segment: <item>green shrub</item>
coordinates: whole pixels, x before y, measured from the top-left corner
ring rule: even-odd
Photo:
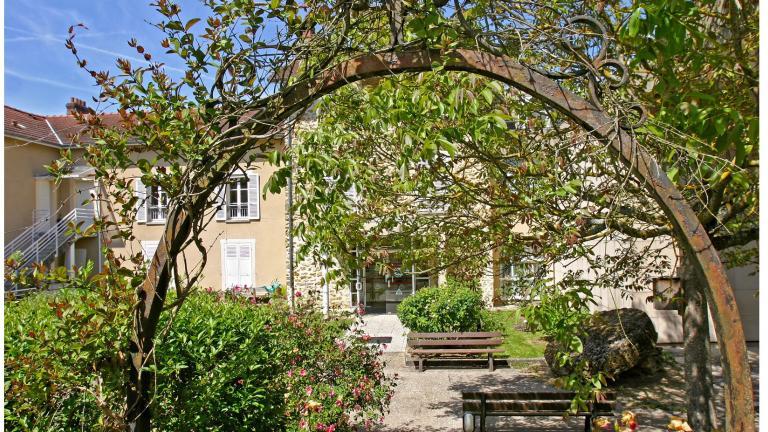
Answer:
[[[128,294],[126,290],[109,288],[104,283],[89,290],[62,290],[54,294],[45,292],[31,295],[18,302],[6,302],[4,318],[5,376],[5,430],[119,430],[122,426],[125,401],[125,381],[127,366],[124,354],[127,347],[130,320]]]
[[[397,314],[403,325],[412,331],[419,332],[454,332],[477,331],[483,328],[483,317],[484,305],[480,293],[460,284],[453,282],[442,286],[426,288],[403,300],[398,307]]]
[[[350,319],[326,319],[315,309],[302,304],[292,314],[283,300],[257,306],[244,298],[205,293],[191,295],[175,316],[164,315],[159,328],[161,334],[156,344],[156,363],[149,366],[157,371],[157,383],[152,404],[154,427],[158,430],[181,431],[195,430],[224,431],[240,430],[269,431],[280,430],[351,431],[379,420],[385,413],[394,383],[384,376],[379,348],[367,344],[363,335],[349,331]],[[55,294],[37,294],[6,306],[6,402],[5,409],[7,430],[122,430],[127,365],[124,354],[130,315],[113,314],[105,321],[92,311],[108,309],[99,295],[81,290],[63,290]],[[92,320],[101,321],[101,335],[90,334]]]

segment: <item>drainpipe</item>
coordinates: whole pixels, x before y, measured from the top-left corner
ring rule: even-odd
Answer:
[[[292,155],[288,162],[290,169],[287,181],[288,219],[288,242],[289,264],[289,270],[288,279],[290,307],[293,312],[295,309],[295,293],[294,270],[294,249],[293,226],[292,208],[293,206],[293,188],[292,175],[293,171],[292,162]],[[288,134],[286,142],[286,149],[290,149],[292,144],[293,126],[288,130]]]

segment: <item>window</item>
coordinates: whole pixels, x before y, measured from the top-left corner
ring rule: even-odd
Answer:
[[[234,176],[230,182],[224,187],[220,188],[217,194],[217,210],[216,219],[222,221],[229,221],[258,220],[260,216],[259,175],[253,172],[249,171],[247,176]]]
[[[141,246],[144,258],[144,262],[147,263],[151,261],[156,251],[160,241],[141,241]]]
[[[228,185],[229,192],[228,195],[228,218],[248,218],[249,215],[248,182],[246,178],[241,178],[233,181]]]
[[[225,289],[231,289],[235,287],[254,287],[255,249],[255,240],[249,239],[244,240],[221,240],[222,252],[222,284]]]
[[[517,301],[526,299],[530,297],[531,290],[542,268],[540,264],[534,261],[526,260],[521,261],[505,260],[500,263],[499,282],[500,293],[503,301]]]
[[[158,186],[148,187],[148,208],[149,212],[148,217],[148,221],[163,221],[166,219],[168,210],[168,198],[167,193]]]

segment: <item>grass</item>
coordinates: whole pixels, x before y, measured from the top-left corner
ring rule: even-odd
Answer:
[[[543,357],[546,345],[546,341],[542,339],[540,334],[518,330],[522,318],[518,310],[500,310],[487,312],[493,327],[499,329],[503,332],[504,341],[502,348],[506,351],[498,357],[511,358],[538,358]]]

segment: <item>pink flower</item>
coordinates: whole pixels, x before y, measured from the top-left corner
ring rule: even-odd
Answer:
[[[296,291],[294,295],[297,299],[298,298],[302,296],[302,293],[299,291]]]
[[[300,374],[303,377],[307,375],[307,371],[305,369],[301,369]]]
[[[293,377],[293,370],[289,370],[287,374],[289,378],[290,377]]]
[[[344,404],[341,398],[338,398],[335,403],[336,406],[339,407],[343,407]]]
[[[365,334],[361,336],[361,338],[364,342],[368,342],[371,338],[371,336],[366,334]]]
[[[311,396],[313,392],[313,388],[310,386],[306,386],[305,391],[307,395],[307,396]]]
[[[299,422],[299,427],[303,429],[307,428],[307,423],[305,419],[301,419]]]
[[[333,424],[332,424],[327,427],[325,432],[335,432],[336,428],[337,427],[335,423]]]

